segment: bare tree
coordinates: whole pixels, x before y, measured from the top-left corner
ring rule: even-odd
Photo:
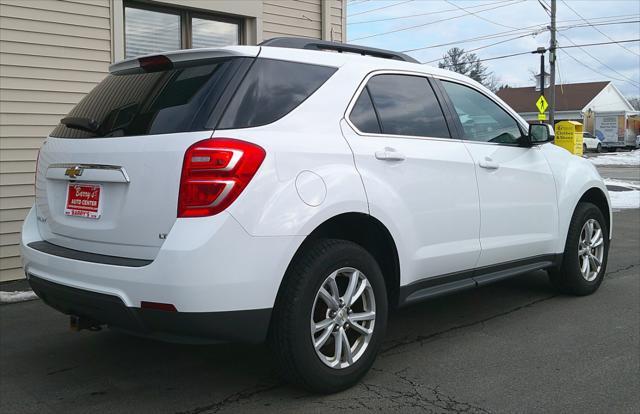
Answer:
[[[500,82],[496,75],[492,72],[488,71],[487,67],[483,64],[476,54],[465,52],[464,49],[455,47],[448,50],[438,64],[438,67],[448,69],[467,76],[475,80],[494,92],[500,89]]]

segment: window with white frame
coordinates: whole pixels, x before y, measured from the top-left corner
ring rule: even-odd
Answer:
[[[144,3],[126,2],[124,13],[125,41],[125,54],[126,58],[172,50],[193,48],[216,47],[241,44],[242,19],[237,19],[185,9],[152,6]]]

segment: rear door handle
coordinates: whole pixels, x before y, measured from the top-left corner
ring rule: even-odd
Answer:
[[[384,151],[379,151],[375,152],[375,155],[376,159],[380,160],[391,161],[402,161],[406,159],[405,155],[396,151],[395,151],[387,149]]]
[[[493,170],[497,169],[499,168],[499,164],[490,159],[486,158],[485,160],[481,160],[478,165],[482,168]]]

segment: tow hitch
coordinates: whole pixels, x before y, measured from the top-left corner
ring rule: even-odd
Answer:
[[[85,329],[92,331],[101,331],[101,324],[98,322],[91,319],[75,315],[70,315],[70,330],[76,332]]]

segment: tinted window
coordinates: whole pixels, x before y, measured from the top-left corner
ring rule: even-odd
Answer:
[[[471,88],[455,83],[443,81],[442,83],[454,106],[463,128],[464,139],[475,141],[490,142],[508,144],[518,144],[521,138],[522,133],[516,121],[505,111],[493,101],[481,93]]]
[[[449,138],[450,136],[442,110],[432,89],[427,79],[422,77],[405,75],[378,75],[371,78],[367,84],[375,107],[380,118],[381,127],[384,134]]]
[[[90,132],[69,124],[57,126],[51,134],[55,137],[68,138],[86,138],[161,134],[203,130],[213,108],[231,78],[236,72],[242,58],[225,60],[207,64],[149,73],[119,74],[110,74],[76,105],[66,117],[93,122],[97,127]]]
[[[257,59],[231,101],[218,127],[222,129],[254,127],[271,123],[279,119],[290,112],[310,96],[335,72],[336,68],[268,59]]]
[[[370,95],[366,87],[361,93],[353,108],[349,117],[351,121],[361,132],[370,133],[381,133],[377,116],[371,101]]]

